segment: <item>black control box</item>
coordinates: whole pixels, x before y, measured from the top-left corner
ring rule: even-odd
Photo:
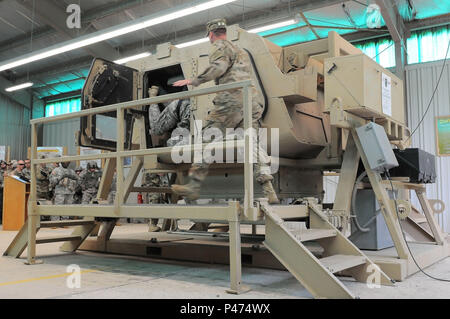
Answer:
[[[411,183],[435,183],[436,177],[436,161],[434,155],[417,148],[409,148],[404,150],[394,149],[394,153],[397,159],[399,166],[390,170],[389,172],[392,177],[409,177]]]

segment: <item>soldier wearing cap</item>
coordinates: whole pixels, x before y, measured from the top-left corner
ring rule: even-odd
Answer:
[[[90,204],[95,199],[96,199],[102,175],[102,171],[98,167],[96,161],[91,161],[87,163],[86,170],[80,174],[81,185],[83,192],[82,200],[82,204]]]
[[[182,86],[189,85],[196,86],[214,80],[216,85],[230,83],[252,79],[251,74],[251,63],[249,55],[242,49],[227,40],[225,19],[216,19],[207,23],[207,35],[213,45],[209,55],[210,64],[203,73],[191,80],[187,79],[175,82],[173,86]],[[213,107],[208,113],[204,130],[213,128],[221,130],[224,137],[227,128],[234,129],[243,128],[243,95],[242,90],[219,92],[213,100]],[[271,182],[273,178],[270,171],[267,153],[254,142],[253,157],[258,160],[254,166],[256,181],[262,185],[264,194],[268,199],[270,204],[274,204],[279,202]],[[209,166],[208,159],[203,158],[203,163],[196,163],[192,165],[189,174],[190,179],[188,185],[173,185],[172,188],[174,192],[191,200],[198,199],[201,185],[208,173]],[[260,120],[263,112],[261,97],[253,85],[252,90],[252,127],[258,130],[261,126]],[[255,139],[257,134],[253,134]]]

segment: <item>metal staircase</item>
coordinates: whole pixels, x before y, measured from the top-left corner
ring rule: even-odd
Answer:
[[[367,256],[362,252],[331,224],[314,199],[308,199],[309,229],[291,229],[294,223],[284,221],[277,213],[277,208],[261,202],[261,208],[266,216],[266,232],[264,244],[271,252],[315,298],[356,298],[335,274],[344,271],[360,282],[367,282],[376,277],[381,285],[393,285],[393,281],[375,265],[371,262]],[[316,257],[303,243],[307,241],[316,241],[324,250],[321,258]],[[374,276],[375,271],[379,272]]]
[[[82,220],[75,220],[53,221],[40,222],[37,227],[36,233],[42,228],[53,228],[77,226],[72,234],[70,235],[55,237],[40,237],[36,238],[36,244],[41,244],[57,242],[64,242],[63,246],[59,249],[66,252],[72,252],[76,250],[87,237],[91,231],[95,228],[96,224],[93,217],[92,219],[87,217]],[[13,257],[18,259],[28,245],[28,218],[27,220],[15,237],[3,255]]]

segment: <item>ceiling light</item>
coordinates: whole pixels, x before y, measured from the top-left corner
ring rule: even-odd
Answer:
[[[251,29],[246,32],[253,33],[258,33],[278,28],[298,23],[295,19],[292,19],[278,23],[270,25],[252,29]],[[178,48],[183,48],[202,43],[209,41],[209,38],[205,37],[207,38],[203,38],[183,43],[175,45]]]
[[[187,7],[168,14],[164,14],[160,12],[152,15],[152,18],[146,17],[141,18],[128,23],[113,27],[71,40],[64,43],[55,45],[47,49],[42,50],[14,59],[5,62],[0,64],[0,72],[9,69],[33,62],[73,50],[77,49],[96,43],[126,34],[152,26],[184,17],[236,1],[237,0],[213,0],[209,1],[195,2]]]
[[[8,92],[11,92],[26,88],[33,86],[33,83],[29,82],[25,83],[15,86],[4,89]]]
[[[114,63],[119,64],[123,64],[132,61],[140,59],[146,57],[150,56],[152,54],[149,52],[146,52],[139,54],[128,57],[127,57],[114,61]]]
[[[277,23],[252,29],[248,30],[249,33],[258,33],[286,26],[295,24],[297,23],[294,18],[286,21]]]
[[[179,44],[175,45],[178,48],[182,48],[187,47],[198,44],[208,42],[209,40],[209,38],[203,38],[195,40],[192,41]]]

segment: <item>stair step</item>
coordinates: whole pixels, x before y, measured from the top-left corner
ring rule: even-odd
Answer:
[[[65,236],[63,237],[45,237],[37,238],[36,240],[36,244],[41,244],[57,242],[74,241],[83,239],[80,237],[82,236]]]
[[[330,272],[335,273],[347,269],[367,263],[367,258],[363,256],[345,255],[334,255],[332,256],[326,257],[319,260],[323,266],[329,270]]]
[[[413,218],[414,222],[418,223],[418,224],[422,223],[426,223],[427,221],[426,217],[420,217],[418,218]]]
[[[291,231],[291,232],[297,239],[303,242],[306,241],[310,241],[325,238],[334,237],[337,235],[337,231],[333,229],[301,229],[303,230]]]
[[[91,225],[95,222],[94,221],[80,220],[64,220],[60,221],[46,221],[40,222],[40,228],[48,228],[57,227],[74,226]]]

